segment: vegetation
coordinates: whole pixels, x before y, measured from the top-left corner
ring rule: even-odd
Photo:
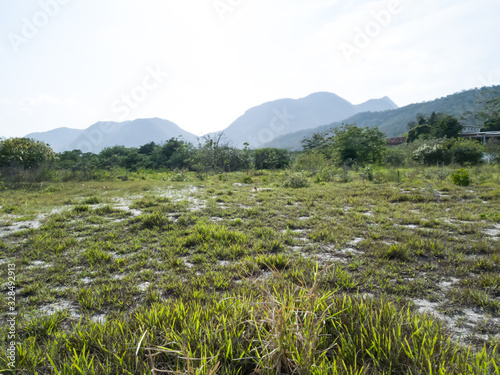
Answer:
[[[433,113],[445,113],[456,118],[465,125],[476,125],[484,129],[483,125],[494,113],[487,108],[487,100],[500,97],[500,86],[495,86],[458,92],[454,94],[431,101],[413,104],[393,110],[378,112],[366,112],[357,114],[343,121],[347,123],[354,123],[361,127],[377,127],[389,137],[395,137],[408,131],[407,124],[415,120],[419,114],[427,118]],[[301,150],[301,140],[305,138],[311,138],[314,133],[320,134],[333,128],[342,126],[342,123],[338,122],[314,128],[287,134],[281,136],[268,143],[267,147],[285,147],[294,150]]]
[[[254,154],[255,161],[254,162],[255,168],[260,169],[282,169],[286,167],[290,164],[290,156],[287,150],[283,149],[269,148],[262,148],[256,150]]]
[[[399,147],[387,149],[385,136],[377,129],[346,125],[303,141],[308,151],[292,157],[285,149],[238,150],[229,146],[221,135],[205,137],[196,147],[177,138],[161,144],[150,143],[136,149],[117,146],[95,155],[74,151],[54,155],[46,144],[13,139],[2,141],[3,165],[0,192],[0,264],[11,273],[15,265],[15,282],[4,271],[0,275],[0,341],[0,372],[8,374],[376,374],[500,374],[498,339],[500,315],[500,212],[500,168],[494,163],[482,163],[485,151],[494,156],[495,144],[483,146],[474,141],[449,137],[457,119],[436,113],[428,119],[422,116],[412,129],[427,125],[430,131]],[[12,331],[7,321],[13,294],[16,300],[16,367],[14,371],[9,354]],[[23,176],[12,179],[11,168],[23,171],[35,168],[45,176],[36,182]],[[28,164],[25,152],[36,157]]]
[[[13,138],[9,139],[0,139],[0,174],[18,180],[28,180],[33,181],[39,180],[46,176],[44,173],[56,159],[55,155],[50,146],[42,142],[24,138]]]
[[[467,169],[472,178],[469,187],[456,186],[441,167],[400,169],[399,184],[397,170],[385,168],[345,169],[347,183],[340,176],[330,182],[276,171],[251,172],[252,186],[240,184],[247,172],[233,172],[221,180],[216,173],[197,183],[196,172],[185,172],[186,182],[164,182],[164,173],[127,173],[128,180],[50,183],[20,189],[0,191],[2,229],[1,264],[16,264],[17,373],[62,374],[150,374],[168,371],[173,373],[352,374],[428,374],[432,373],[469,374],[498,373],[499,361],[496,336],[500,311],[498,296],[499,251],[498,238],[500,191],[498,166],[484,165]],[[7,323],[1,325],[0,369],[7,370]],[[2,272],[0,305],[5,313],[7,304],[7,274]],[[286,188],[287,181],[307,181],[308,188]]]
[[[331,158],[338,164],[345,164],[343,163],[363,165],[374,163],[381,163],[387,150],[385,135],[376,128],[360,128],[353,124],[345,124],[341,127],[322,133],[316,133],[310,138],[303,139],[304,150],[320,152]]]
[[[496,96],[494,97],[483,97],[481,101],[483,105],[482,110],[478,112],[476,116],[484,123],[481,131],[500,131],[500,97]]]
[[[441,113],[437,114],[434,111],[428,119],[423,115],[417,115],[417,122],[412,122],[408,124],[409,130],[407,139],[407,143],[411,143],[418,139],[443,138],[456,138],[461,134],[462,126],[456,117]]]
[[[462,168],[455,171],[451,176],[451,178],[452,182],[456,185],[463,186],[469,186],[471,181],[470,180],[470,175],[468,171],[466,169]]]

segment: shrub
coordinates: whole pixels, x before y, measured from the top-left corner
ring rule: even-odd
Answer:
[[[338,174],[338,178],[340,181],[341,182],[347,183],[347,182],[351,181],[351,177],[349,175],[349,169],[345,164],[342,168],[338,168],[337,170]]]
[[[181,170],[175,169],[171,175],[170,176],[170,181],[177,182],[182,182],[186,181],[186,177],[187,177],[184,172],[184,170]]]
[[[273,148],[261,148],[254,151],[254,161],[256,169],[281,169],[287,167],[290,163],[290,155],[287,149]]]
[[[481,162],[485,149],[481,144],[474,140],[470,139],[455,139],[449,149],[450,156],[453,161],[462,165],[466,163],[477,164]]]
[[[471,181],[470,180],[470,175],[469,173],[466,169],[462,168],[457,170],[451,175],[452,182],[456,185],[461,186],[469,186]]]
[[[324,154],[322,154],[315,150],[308,153],[300,155],[295,161],[293,165],[293,169],[298,172],[306,171],[314,175],[314,174],[318,173],[324,169],[328,167],[328,162]]]
[[[0,140],[0,167],[5,168],[3,169],[9,168],[34,169],[55,161],[56,159],[55,154],[48,144],[31,139],[23,138],[12,138],[10,139]]]
[[[362,179],[366,179],[370,181],[373,181],[373,171],[371,167],[369,166],[367,166],[362,169],[361,176],[364,178]]]
[[[427,145],[429,144],[425,144],[418,148],[413,154],[413,159],[421,164],[426,165],[430,165],[447,162],[448,158],[445,148],[441,144],[437,144],[433,146]]]
[[[401,167],[405,165],[405,150],[401,147],[397,147],[393,148],[389,148],[385,157],[385,162],[390,165],[394,167]]]
[[[283,186],[287,188],[301,188],[308,187],[309,185],[309,180],[303,175],[299,173],[295,173],[288,176],[287,177],[284,182]]]
[[[317,172],[315,182],[329,182],[334,181],[336,176],[337,170],[337,168],[331,166],[323,168],[318,174]]]
[[[251,177],[252,176],[246,175],[245,175],[242,180],[243,183],[246,184],[251,184],[253,181]]]
[[[98,204],[100,203],[100,199],[98,197],[92,196],[94,197],[89,197],[83,200],[85,201],[81,202],[86,205],[91,205]]]
[[[498,139],[491,139],[486,143],[485,147],[485,151],[487,155],[487,159],[491,162],[495,162],[500,163],[500,140]]]

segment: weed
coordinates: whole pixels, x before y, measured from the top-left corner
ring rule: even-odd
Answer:
[[[101,203],[101,200],[97,197],[93,196],[91,197],[85,198],[82,202],[82,204],[87,205],[93,205]]]
[[[88,205],[78,205],[73,208],[73,211],[76,213],[81,213],[88,212],[90,208],[89,207]]]
[[[169,230],[173,229],[173,224],[172,220],[167,217],[164,213],[156,211],[150,214],[144,214],[137,217],[134,221],[142,223],[143,228],[148,229],[154,229]]]
[[[454,184],[460,186],[469,186],[471,182],[469,173],[466,169],[462,168],[457,170],[451,175],[451,179]]]

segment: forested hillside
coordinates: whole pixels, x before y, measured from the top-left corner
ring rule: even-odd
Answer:
[[[371,127],[376,126],[389,137],[394,137],[402,134],[406,132],[408,122],[415,121],[417,114],[422,114],[428,116],[434,112],[439,113],[446,113],[455,116],[460,119],[463,114],[467,112],[477,113],[482,110],[483,102],[488,98],[500,96],[500,86],[484,87],[484,88],[465,91],[431,101],[413,104],[397,109],[380,112],[368,112],[360,113],[348,118],[344,123],[355,124],[360,127]],[[337,122],[312,129],[305,130],[281,136],[265,145],[267,147],[281,147],[293,150],[298,150],[302,148],[301,140],[312,136],[312,134],[325,131],[331,128],[340,126],[341,122]]]

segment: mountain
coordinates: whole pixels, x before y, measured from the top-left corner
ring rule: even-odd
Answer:
[[[25,138],[30,138],[47,143],[48,143],[55,152],[61,152],[67,149],[68,144],[68,140],[72,140],[79,136],[82,132],[82,130],[63,127],[44,132],[37,132],[31,133],[25,136]]]
[[[476,112],[481,110],[481,105],[477,101],[482,98],[495,97],[500,96],[500,86],[494,86],[464,91],[427,102],[412,104],[399,108],[385,111],[371,112],[361,112],[341,121],[346,124],[355,124],[360,127],[371,127],[376,126],[389,137],[393,137],[401,135],[407,131],[407,124],[412,121],[415,121],[417,114],[422,114],[429,116],[433,112],[440,113],[445,113],[456,116],[458,119],[466,111]],[[334,121],[325,125],[313,128],[301,130],[296,132],[280,136],[267,143],[263,144],[262,147],[275,147],[286,148],[292,150],[300,150],[302,147],[301,139],[310,137],[315,133],[323,132],[342,125],[343,124],[339,121]]]
[[[60,128],[41,133],[32,133],[25,136],[27,138],[33,138],[49,144],[55,152],[61,152],[75,149],[79,149],[83,152],[88,152],[99,153],[103,148],[119,145],[127,147],[138,147],[150,142],[161,143],[173,137],[180,137],[189,142],[196,143],[197,137],[189,132],[185,131],[171,121],[156,118],[149,119],[139,119],[131,121],[119,122],[99,122],[84,130],[64,128]]]
[[[342,98],[332,93],[324,92],[318,92],[301,99],[281,99],[265,103],[247,110],[244,114],[233,122],[224,132],[226,139],[230,141],[233,146],[241,148],[246,141],[253,148],[260,147],[278,136],[302,130],[314,128],[321,125],[343,120],[360,112],[367,111],[382,111],[397,108],[396,104],[386,97],[379,99],[373,99],[358,105],[354,105]]]

